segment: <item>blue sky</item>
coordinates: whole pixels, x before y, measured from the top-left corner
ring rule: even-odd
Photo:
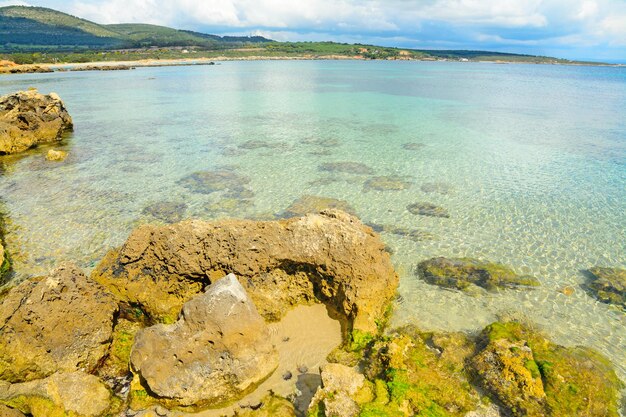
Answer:
[[[144,22],[219,34],[259,34],[278,40],[331,40],[341,42],[360,42],[403,47],[441,49],[479,49],[555,56],[572,59],[585,59],[605,61],[626,62],[626,0],[166,0],[46,0],[0,1],[0,6],[12,4],[25,4],[48,7],[101,23]]]

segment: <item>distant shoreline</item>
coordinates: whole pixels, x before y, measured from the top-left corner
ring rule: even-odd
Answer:
[[[312,61],[316,60],[359,61],[371,61],[371,59],[360,57],[341,55],[329,55],[273,56],[259,55],[255,56],[234,57],[226,56],[187,58],[154,59],[107,61],[55,63],[0,65],[0,74],[20,74],[27,73],[102,70],[121,70],[137,68],[177,66],[211,65],[217,62],[240,61]],[[464,61],[445,59],[438,60],[430,59],[401,58],[375,61],[401,61],[424,62],[447,62],[472,63],[515,64],[585,66],[618,67],[624,67],[624,64],[597,63],[587,62],[561,62],[555,63],[533,62],[513,62],[501,60],[474,60]]]

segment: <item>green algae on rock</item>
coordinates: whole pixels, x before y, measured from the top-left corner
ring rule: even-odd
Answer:
[[[350,214],[355,215],[355,210],[347,201],[328,197],[309,195],[304,195],[292,202],[279,217],[284,218],[298,217],[308,214],[315,214],[327,209],[336,209],[341,210]]]
[[[260,407],[254,409],[246,408],[237,412],[237,417],[296,417],[295,409],[292,403],[286,399],[273,394],[270,394],[262,399]]]
[[[449,212],[444,208],[428,202],[417,202],[407,206],[407,210],[412,214],[425,216],[432,217],[449,218],[450,216]]]
[[[418,275],[423,278],[426,282],[443,287],[464,290],[470,290],[472,285],[480,286],[488,290],[494,290],[498,288],[512,288],[530,286],[538,286],[539,282],[534,277],[518,275],[511,269],[501,264],[482,261],[470,258],[451,258],[438,257],[420,262],[417,267]]]
[[[601,267],[596,267],[588,269],[592,279],[588,286],[589,291],[597,298],[603,302],[616,305],[626,309],[626,269]]]
[[[329,163],[324,163],[319,166],[319,170],[324,171],[345,173],[349,174],[364,175],[371,175],[375,172],[372,168],[365,164],[358,162],[331,162]]]
[[[366,181],[363,188],[364,191],[400,191],[408,189],[412,186],[412,182],[405,177],[394,175],[390,176],[380,176],[371,178]]]
[[[472,361],[472,365],[483,385],[516,416],[539,416],[562,417],[578,416],[595,417],[618,417],[619,392],[623,385],[616,375],[610,362],[600,354],[589,348],[579,347],[566,348],[555,344],[546,339],[542,334],[518,322],[495,322],[483,330],[479,344],[483,349]],[[507,373],[505,369],[517,371]],[[529,384],[523,384],[522,380],[527,380]]]

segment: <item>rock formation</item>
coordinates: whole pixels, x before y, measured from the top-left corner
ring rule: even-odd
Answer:
[[[46,160],[51,161],[55,161],[59,162],[65,160],[67,156],[67,152],[53,149],[49,149],[46,155]]]
[[[626,270],[618,268],[595,267],[588,270],[593,279],[588,286],[591,293],[602,302],[616,305],[626,309]]]
[[[24,151],[41,143],[55,142],[61,140],[64,132],[73,128],[72,120],[59,96],[54,93],[43,95],[34,90],[27,90],[0,97],[0,154],[12,154]]]
[[[123,301],[139,306],[155,321],[174,322],[183,304],[201,291],[204,285],[231,273],[236,273],[260,312],[266,319],[278,319],[283,316],[289,306],[318,299],[338,313],[350,327],[365,332],[375,333],[397,288],[398,278],[383,244],[375,233],[354,217],[336,210],[328,210],[319,214],[279,221],[222,220],[217,222],[188,221],[164,227],[142,226],[133,232],[121,249],[110,252],[94,271],[91,277],[109,289]]]
[[[3,300],[0,306],[0,379],[11,382],[20,382],[43,378],[59,371],[68,372],[79,370],[90,372],[94,370],[106,353],[112,332],[114,315],[118,308],[113,296],[87,277],[76,267],[68,264],[56,269],[47,277],[26,281],[13,288]]]
[[[417,269],[419,275],[427,282],[444,287],[465,290],[469,290],[473,284],[489,290],[525,286],[536,286],[540,283],[533,277],[519,275],[509,268],[501,264],[481,261],[469,258],[451,258],[437,257],[419,263]]]
[[[111,394],[104,384],[96,377],[82,372],[73,372],[71,373],[56,373],[47,378],[23,383],[11,384],[0,381],[0,402],[29,415],[35,417],[62,417],[66,416],[79,417],[97,417],[111,411]],[[0,415],[5,416],[0,407]]]
[[[139,374],[151,392],[170,405],[191,406],[209,405],[213,407],[238,399],[271,374],[278,365],[278,353],[271,343],[268,327],[236,277],[232,273],[211,285],[204,294],[195,297],[184,304],[180,318],[174,325],[159,324],[140,331],[136,336],[131,355],[132,371]]]

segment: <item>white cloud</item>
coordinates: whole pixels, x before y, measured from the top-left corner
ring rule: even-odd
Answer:
[[[30,6],[30,4],[24,1],[12,1],[8,0],[10,1],[0,1],[0,7],[4,7],[13,5]]]

